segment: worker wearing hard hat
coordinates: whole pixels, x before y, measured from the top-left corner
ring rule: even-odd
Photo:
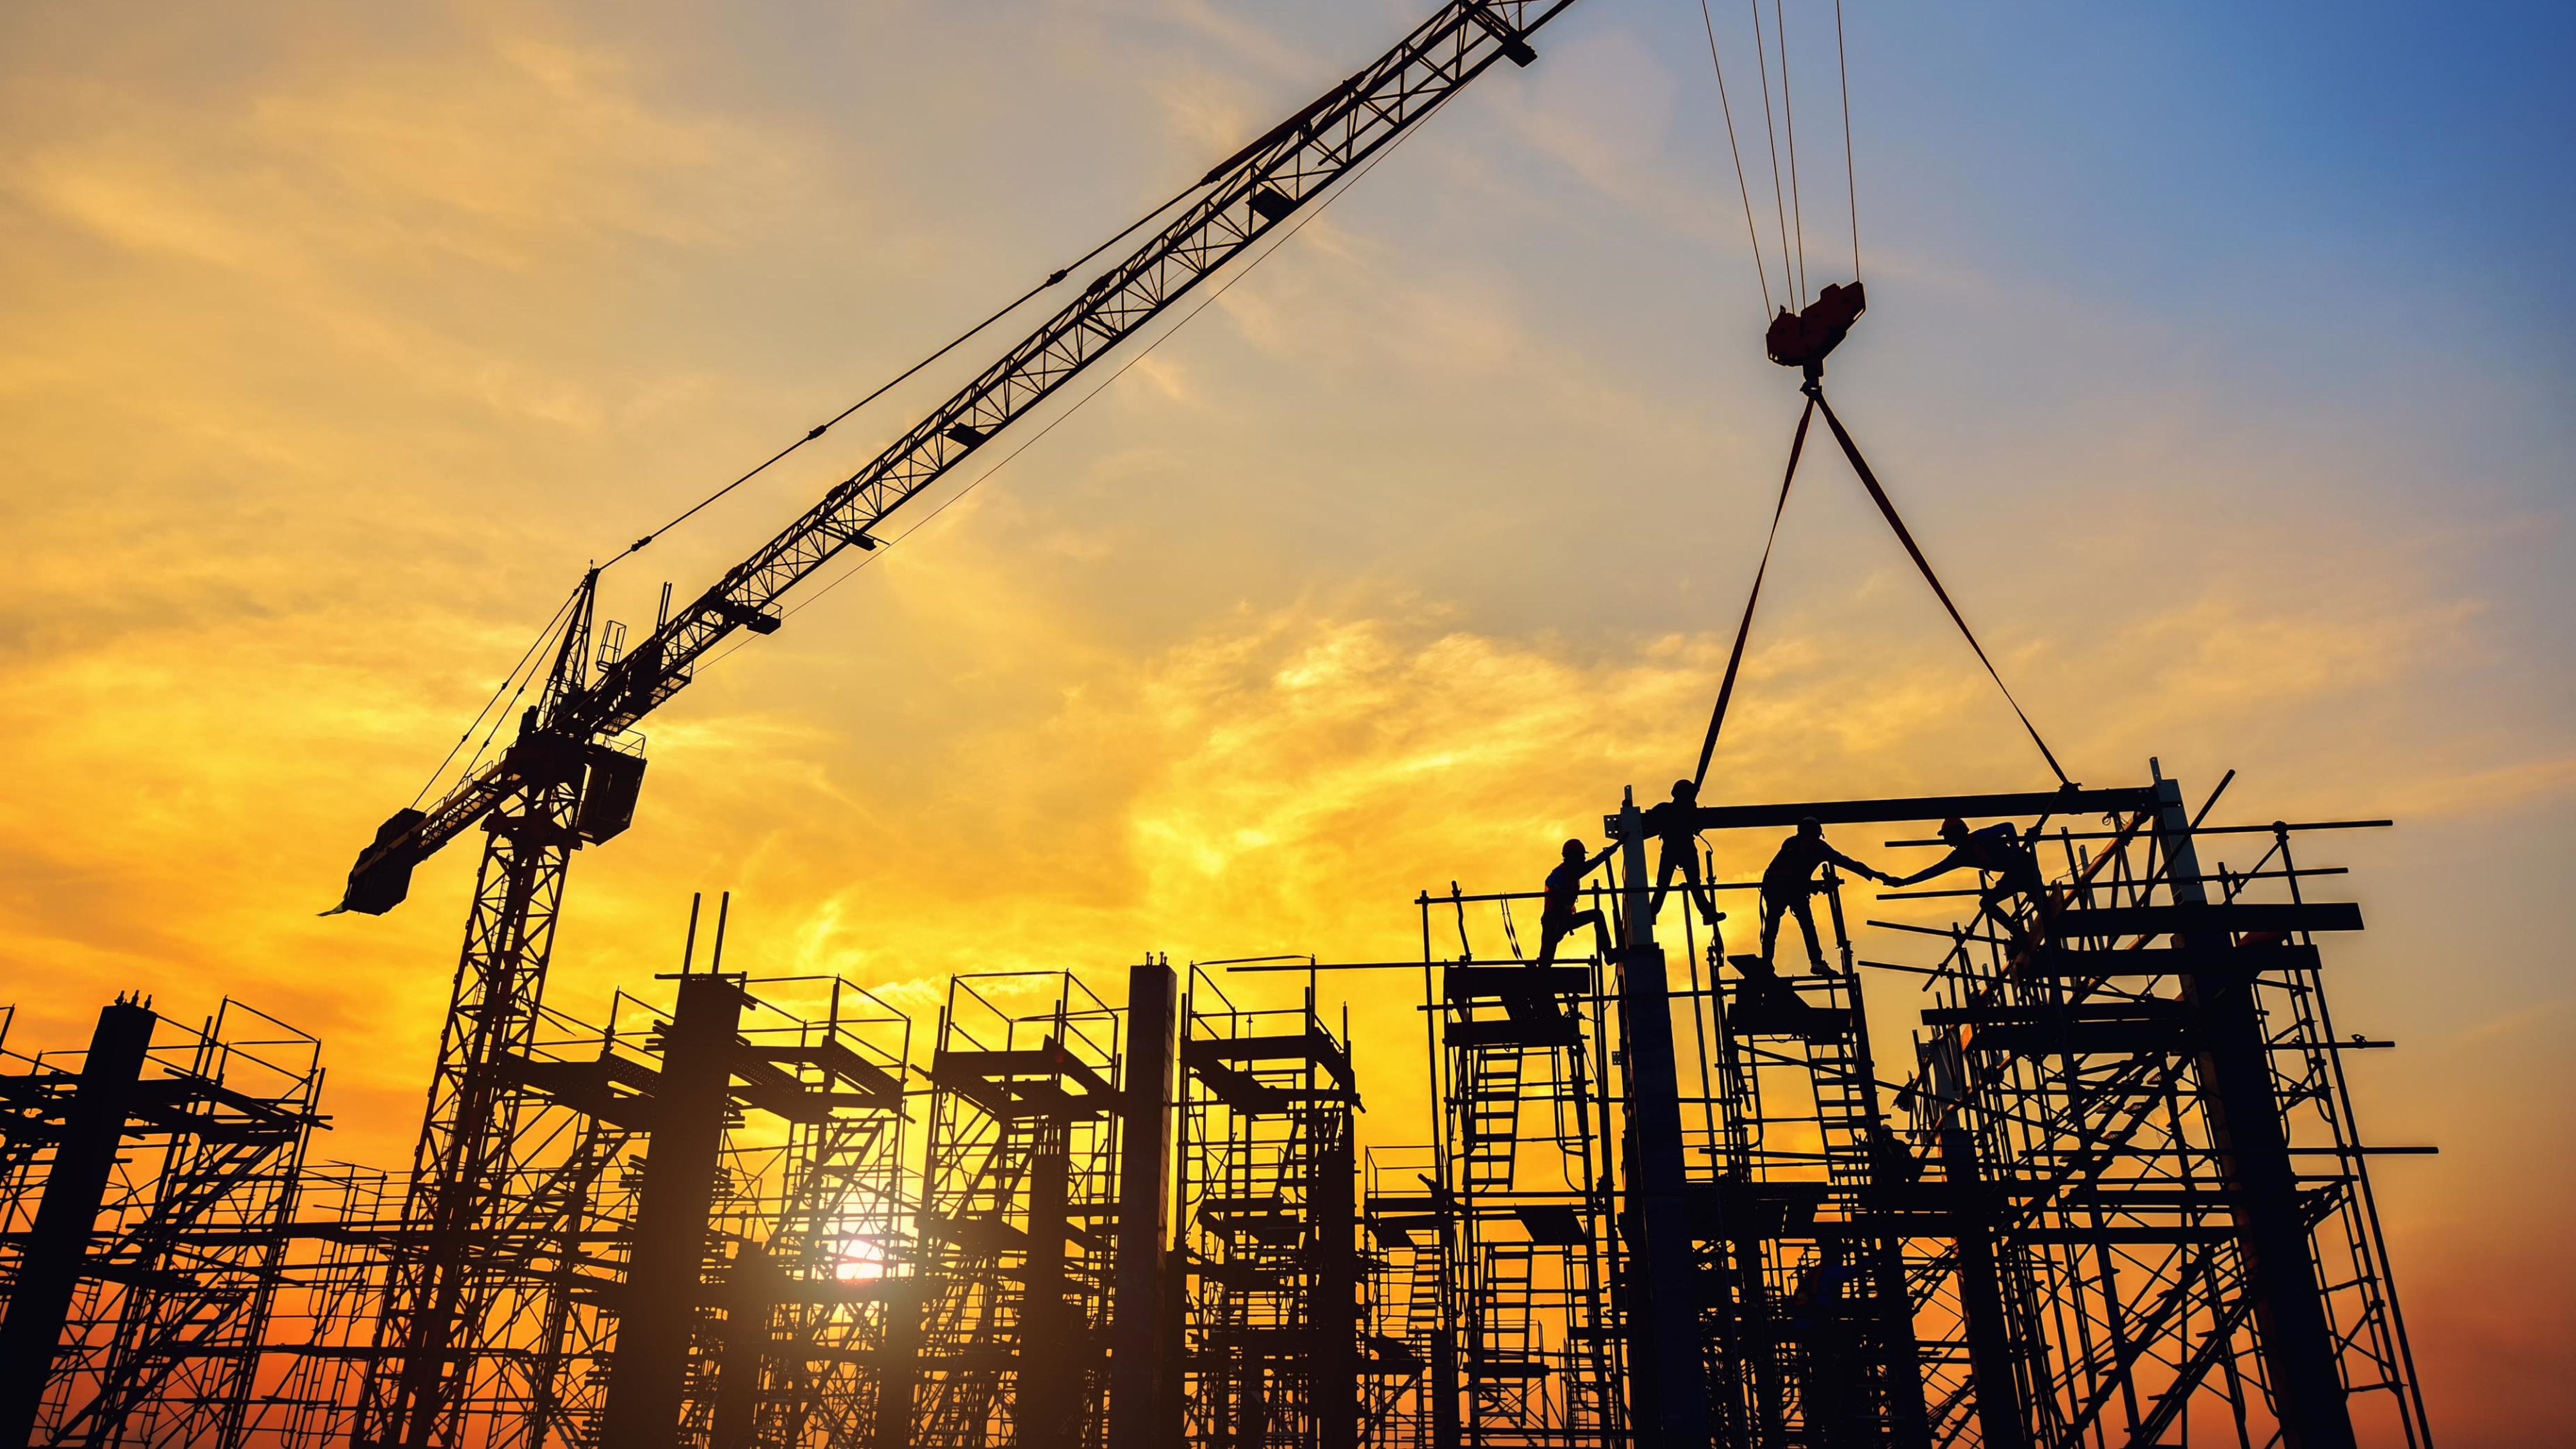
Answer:
[[[1552,964],[1561,939],[1586,923],[1593,927],[1598,953],[1606,961],[1613,953],[1606,919],[1598,907],[1579,911],[1575,910],[1584,877],[1612,853],[1615,843],[1594,854],[1587,853],[1583,841],[1570,839],[1563,843],[1561,863],[1547,874],[1544,886],[1541,922],[1542,942],[1535,965],[1543,968]]]
[[[1678,872],[1683,879],[1685,892],[1698,908],[1704,923],[1713,929],[1725,918],[1714,906],[1714,896],[1699,870],[1696,813],[1697,783],[1688,779],[1675,781],[1670,800],[1645,811],[1644,825],[1661,841],[1655,887],[1649,909],[1649,919],[1657,918],[1670,890],[1672,877]]]
[[[1763,911],[1760,958],[1766,968],[1772,964],[1783,914],[1796,916],[1816,974],[1830,974],[1813,916],[1810,897],[1823,884],[1815,878],[1818,869],[1828,864],[1838,865],[1865,879],[1885,880],[1878,871],[1837,851],[1825,841],[1820,821],[1813,816],[1800,820],[1796,832],[1782,843],[1763,875],[1760,888]]]
[[[1939,836],[1951,847],[1949,853],[1936,863],[1908,876],[1887,881],[1890,886],[1901,888],[1962,868],[1975,868],[1993,879],[1982,893],[1983,904],[2001,918],[2000,903],[2012,895],[2022,895],[2035,907],[2045,906],[2045,885],[2031,844],[2033,837],[2023,837],[2009,821],[1972,832],[1960,818],[1952,817],[1942,823]]]

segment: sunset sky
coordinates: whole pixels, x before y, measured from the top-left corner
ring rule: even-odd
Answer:
[[[292,4],[134,9],[28,0],[0,13],[0,940],[15,1050],[74,1045],[117,990],[193,1018],[230,993],[324,1037],[335,1157],[406,1162],[450,979],[476,841],[450,847],[392,916],[316,918],[377,821],[408,799],[579,574],[1088,249],[1385,47],[1431,0],[1070,0],[1040,5]],[[950,971],[1072,966],[1104,985],[1146,949],[1183,961],[1289,951],[1368,960],[1416,950],[1415,890],[1534,888],[1562,838],[1690,768],[1796,417],[1795,378],[1760,356],[1763,308],[1695,4],[1585,0],[1543,32],[1534,69],[1498,68],[1093,400],[1088,377],[908,514],[959,501],[648,720],[650,771],[634,831],[576,859],[550,1001],[578,1015],[676,965],[690,891],[735,892],[730,966],[840,973],[925,1009]],[[2576,796],[2571,479],[2576,18],[2559,5],[1853,4],[1846,7],[1859,238],[1872,309],[1831,366],[1831,394],[2024,704],[2078,779],[2135,784],[2154,754],[2196,800],[2230,767],[2229,819],[2395,817],[2398,829],[2320,841],[2372,928],[2327,949],[2338,1026],[2403,1043],[2351,1064],[2370,1135],[2443,1149],[2377,1173],[2436,1429],[2447,1446],[2561,1443],[2576,1402],[2576,1266],[2563,1239],[2576,1162],[2565,816]],[[1708,797],[1740,801],[2041,787],[2045,768],[1837,457],[1810,452]],[[649,625],[663,579],[690,596],[1036,321],[993,331],[606,576],[603,614]],[[1851,270],[1829,7],[1789,5],[1811,287]],[[1352,988],[1373,1141],[1423,1136],[1413,982]],[[1743,129],[1750,39],[1720,30]]]

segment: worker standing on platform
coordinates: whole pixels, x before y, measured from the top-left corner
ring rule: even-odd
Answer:
[[[1953,816],[1942,823],[1939,836],[1951,847],[1949,854],[1926,869],[1884,883],[1899,889],[1962,868],[1974,868],[1994,878],[1980,895],[1985,908],[2018,932],[2017,920],[2000,909],[2002,902],[2015,894],[2024,897],[2035,911],[2047,908],[2046,889],[2030,839],[2023,837],[2009,821],[1971,832],[1961,819]]]
[[[1714,908],[1714,896],[1699,870],[1696,783],[1687,779],[1674,782],[1671,799],[1644,812],[1644,825],[1661,841],[1656,884],[1649,909],[1649,919],[1658,918],[1677,870],[1684,879],[1686,893],[1699,910],[1705,924],[1714,929],[1724,916]]]
[[[1563,844],[1561,863],[1545,877],[1541,923],[1542,943],[1535,965],[1541,969],[1552,965],[1560,941],[1577,927],[1589,923],[1595,932],[1597,952],[1605,962],[1612,954],[1612,943],[1605,916],[1598,906],[1578,912],[1575,908],[1585,875],[1608,858],[1616,847],[1614,842],[1595,854],[1587,854],[1582,840],[1570,839]]]
[[[1885,877],[1872,868],[1840,853],[1825,841],[1819,819],[1811,816],[1800,820],[1795,834],[1785,840],[1766,869],[1760,885],[1763,910],[1760,957],[1765,968],[1772,964],[1783,913],[1796,915],[1816,974],[1831,975],[1813,917],[1810,896],[1823,885],[1814,876],[1820,866],[1836,864],[1863,878],[1883,881]]]

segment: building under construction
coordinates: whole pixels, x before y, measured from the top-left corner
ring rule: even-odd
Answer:
[[[571,860],[631,828],[646,769],[638,727],[725,641],[782,627],[782,598],[1001,433],[1223,269],[1250,266],[1454,93],[1497,64],[1527,66],[1563,0],[1450,0],[1393,47],[1076,265],[1144,237],[1016,345],[720,580],[637,633],[597,616],[599,570],[588,571],[487,709],[483,746],[380,827],[349,873],[341,909],[374,916],[400,904],[420,861],[471,833],[481,853],[414,1156],[380,1171],[310,1157],[323,1114],[320,1043],[232,1002],[194,1029],[119,999],[84,1048],[0,1040],[0,1443],[388,1449],[1410,1449],[2272,1446],[2430,1445],[2370,1185],[2372,1155],[2354,1122],[2345,1056],[2386,1044],[2335,1032],[2320,942],[2363,925],[2311,842],[2375,821],[2226,824],[2151,765],[2142,784],[2080,788],[2031,728],[2057,789],[1890,800],[1701,803],[1761,587],[1757,572],[1695,774],[1650,808],[1626,798],[1545,888],[1419,895],[1420,935],[1367,961],[1071,962],[924,985],[771,976],[725,959],[727,901],[676,944],[673,971],[590,1004],[550,1000],[546,984]],[[1858,278],[1782,308],[1766,342],[1805,396],[1773,526],[1818,416],[1980,661],[1986,656],[1821,389],[1823,364],[1863,309]],[[1420,983],[1421,1056],[1357,1062],[1336,992],[1356,981]],[[1364,1094],[1377,1080],[1425,1084],[1423,1120],[1368,1122]],[[1861,853],[1945,851],[1902,878],[1825,845],[1827,830]],[[1715,878],[1791,831],[1757,881]]]
[[[1282,980],[1146,962],[1121,972],[958,977],[925,1023],[848,981],[765,979],[694,962],[584,1023],[550,1012],[492,1092],[512,1161],[485,1214],[444,1238],[418,1183],[306,1157],[319,1117],[317,1043],[233,1003],[195,1030],[118,1001],[84,1052],[6,1058],[7,1403],[14,1431],[39,1444],[1191,1445],[1251,1449],[1538,1444],[1978,1445],[2430,1443],[2374,1207],[2342,1061],[2382,1043],[2335,1032],[2319,939],[2362,925],[2298,842],[2366,822],[2212,824],[2169,779],[2127,789],[1707,808],[1696,824],[1716,841],[1813,822],[1898,832],[1947,816],[2006,821],[2055,867],[2031,894],[1987,872],[1948,892],[1881,892],[1891,916],[1955,895],[1971,913],[1881,921],[1834,871],[1820,879],[1825,970],[1770,965],[1679,911],[1680,940],[1657,938],[1640,811],[1613,816],[1616,868],[1586,888],[1616,937],[1611,953],[1525,962],[1511,892],[1422,894],[1422,959],[1348,968],[1419,973],[1436,1122],[1419,1146],[1357,1144],[1362,1069],[1317,1000],[1334,964],[1297,962],[1301,1000],[1252,1008]]]

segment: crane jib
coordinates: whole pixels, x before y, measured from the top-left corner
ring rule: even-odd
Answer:
[[[687,685],[692,665],[737,628],[773,633],[783,618],[774,605],[787,591],[852,545],[875,548],[874,528],[964,459],[1360,165],[1499,59],[1527,66],[1536,57],[1526,38],[1574,0],[1452,0],[1371,65],[1335,86],[1208,174],[1201,196],[1028,336],[595,678],[568,678],[538,728],[548,738],[598,749]],[[411,868],[514,795],[543,783],[506,758],[460,782],[427,811],[405,811],[388,820],[354,866],[342,908],[380,912],[401,899]],[[633,788],[620,786],[630,812]]]

